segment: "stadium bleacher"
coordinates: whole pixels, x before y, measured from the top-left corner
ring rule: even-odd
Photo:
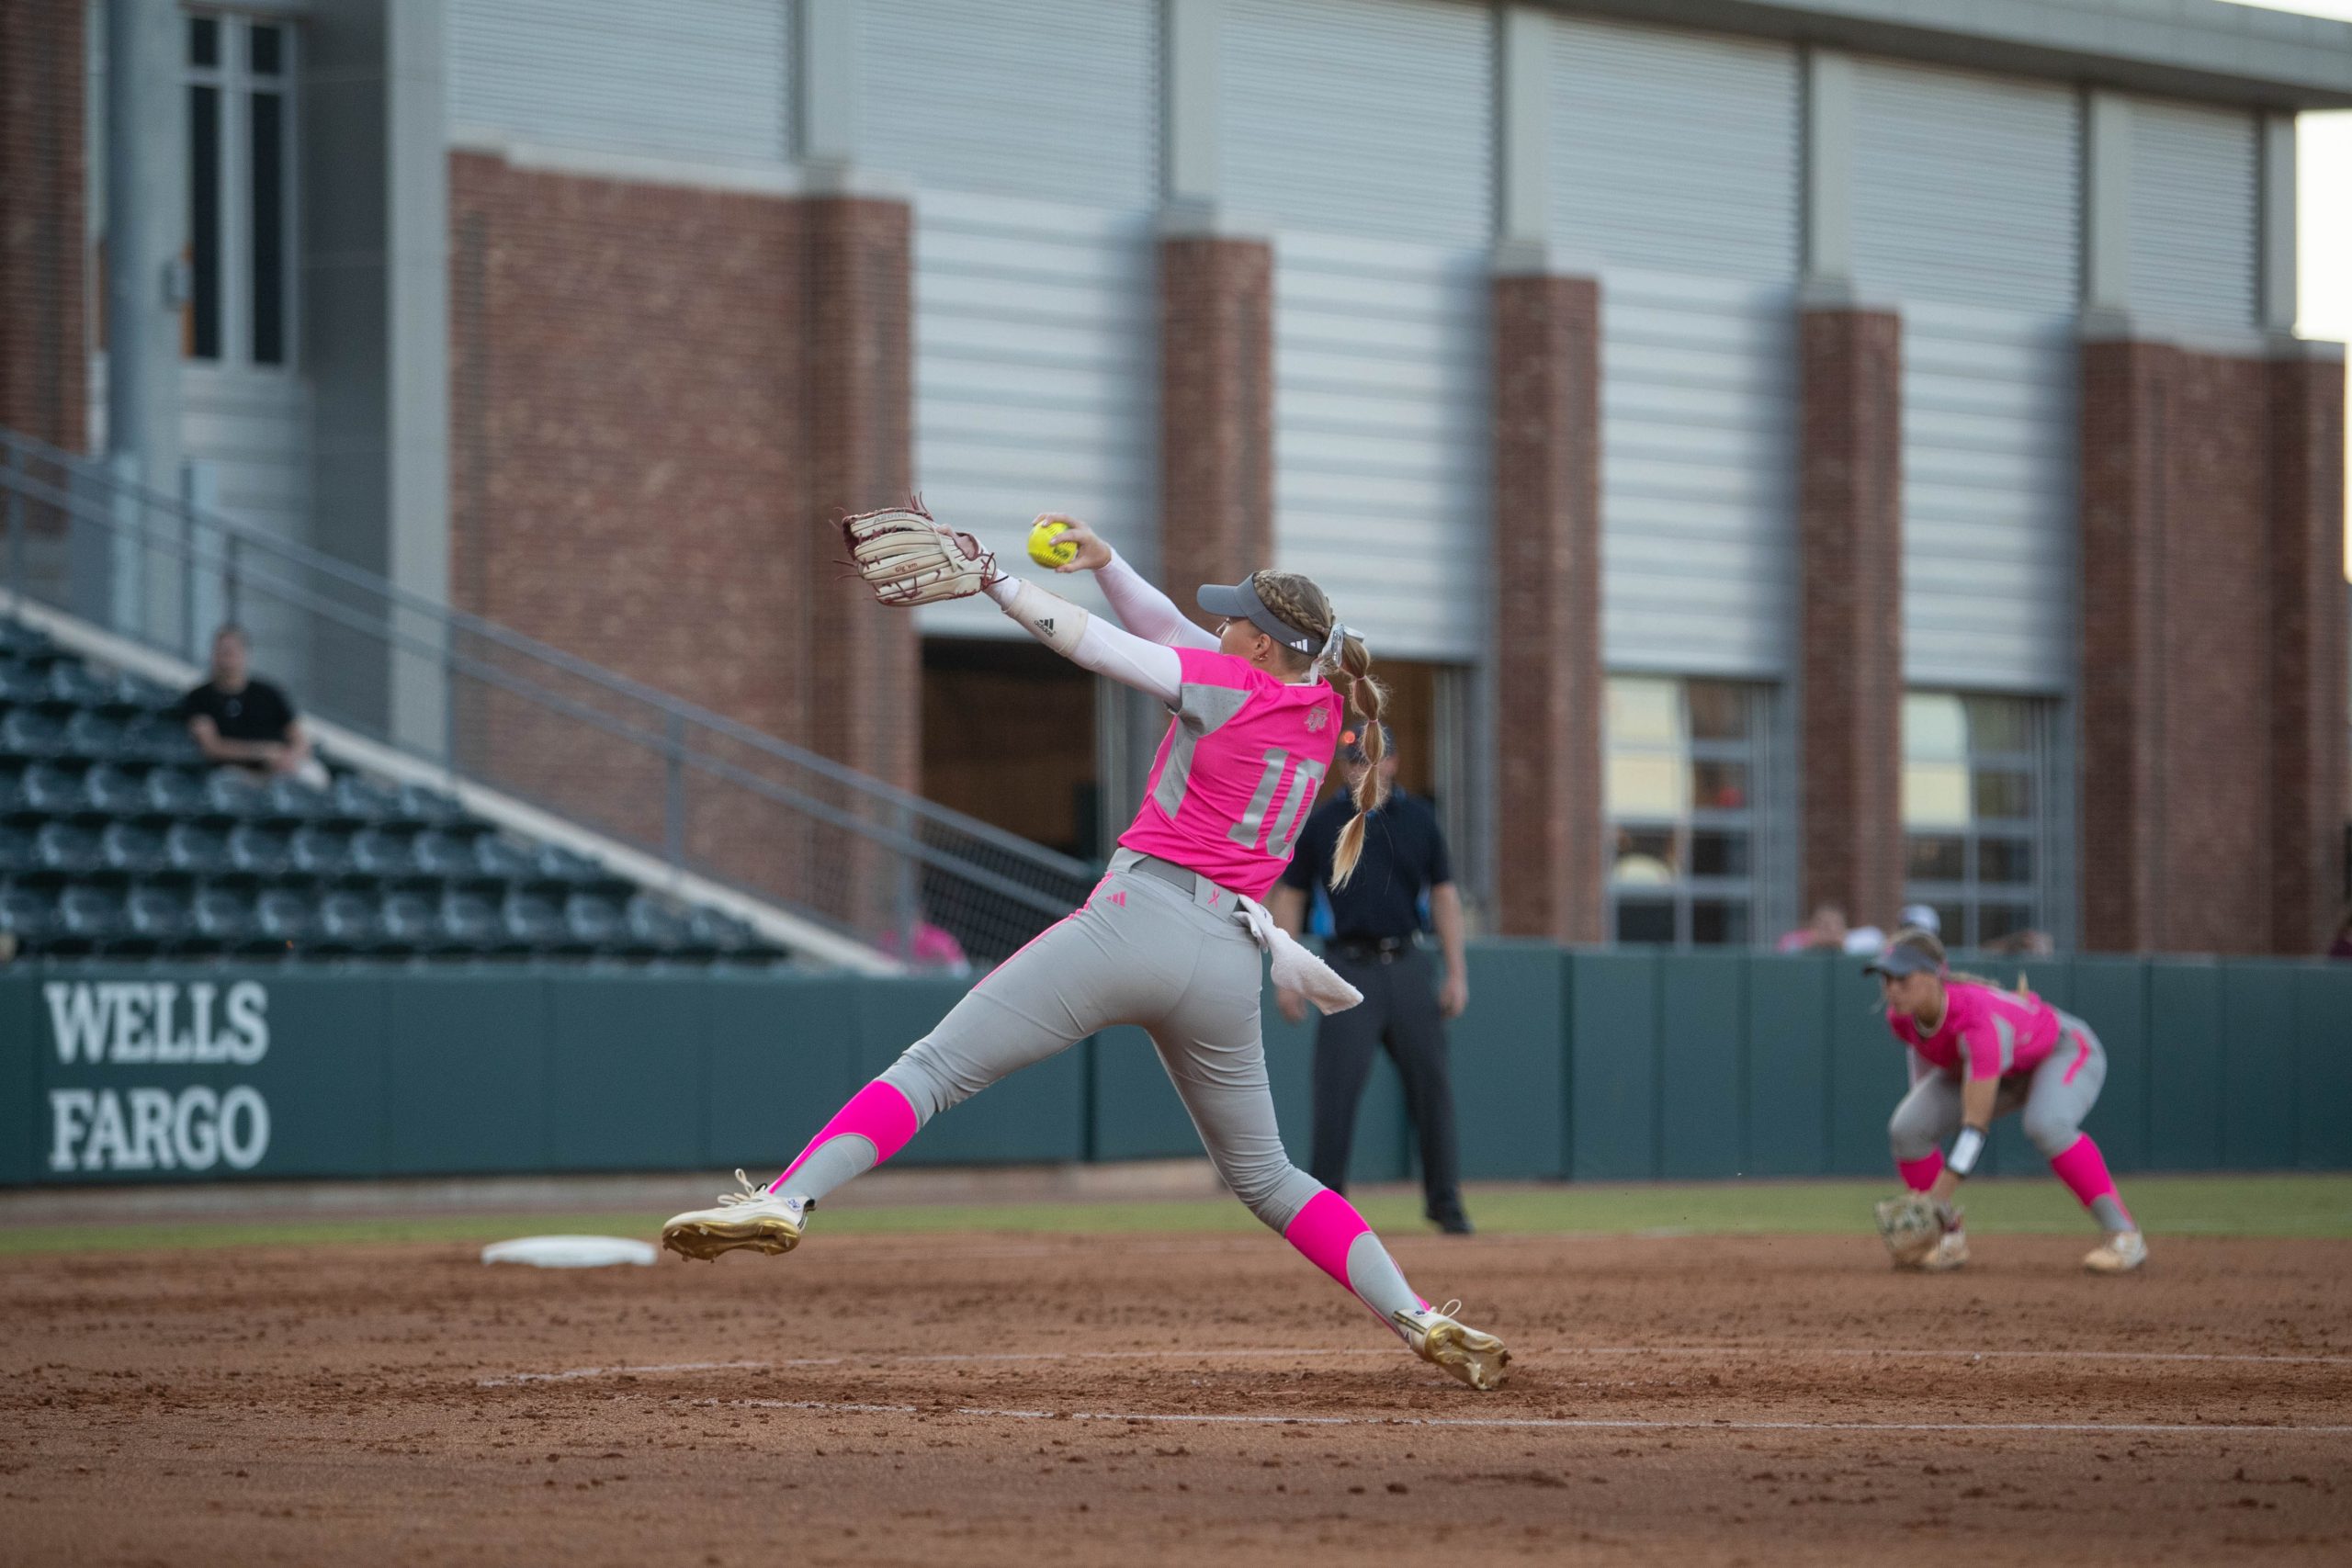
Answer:
[[[505,960],[775,964],[789,956],[746,923],[710,908],[672,903],[561,845],[526,841],[469,812],[456,797],[411,784],[389,784],[339,768],[328,789],[208,765],[175,711],[180,694],[135,675],[100,671],[27,625],[0,616],[0,931],[15,935],[20,954],[56,957],[317,959],[425,962]]]

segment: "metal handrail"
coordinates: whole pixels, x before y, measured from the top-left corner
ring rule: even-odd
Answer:
[[[459,608],[435,603],[378,574],[296,542],[274,537],[241,521],[110,473],[102,465],[0,426],[0,450],[32,456],[73,473],[77,480],[130,499],[173,517],[184,517],[252,549],[356,587],[401,610],[454,627],[761,751],[975,839],[1064,876],[1091,876],[1094,867],[828,758]],[[85,511],[79,496],[25,476],[14,462],[0,466],[0,473],[15,472],[43,492],[42,499],[119,535],[127,531],[112,516]],[[143,527],[131,530],[144,546],[173,543],[147,537]]]
[[[1000,956],[1081,898],[1097,869],[481,617],[435,604],[366,570],[108,472],[94,461],[0,428],[0,494],[6,496],[6,575],[17,593],[25,593],[28,502],[107,537],[107,618],[136,623],[113,628],[161,649],[172,640],[155,623],[177,618],[181,642],[193,649],[198,574],[214,583],[232,619],[244,592],[266,598],[322,629],[361,637],[381,649],[387,672],[418,660],[439,676],[447,767],[503,788],[514,786],[480,770],[503,767],[475,741],[476,763],[459,756],[460,678],[473,694],[502,693],[542,713],[645,755],[665,770],[658,832],[626,827],[617,833],[679,869],[711,859],[688,846],[685,776],[719,784],[788,814],[779,823],[790,832],[820,828],[840,835],[805,864],[808,876],[833,875],[839,902],[852,886],[880,887],[899,913],[888,919],[901,940],[924,918],[917,879],[963,910],[966,940],[981,958]],[[773,888],[746,885],[726,867],[718,875],[841,931],[852,924]],[[838,797],[830,801],[754,770],[772,762]],[[840,860],[852,843],[862,843],[899,869]],[[628,794],[591,804],[591,815],[644,803]],[[641,712],[600,712],[598,696],[635,705]],[[169,594],[176,570],[177,607],[158,608],[157,590]],[[747,754],[735,761],[715,754],[713,741]],[[556,677],[589,689],[566,693],[546,683]],[[520,671],[493,661],[500,652],[518,656]]]

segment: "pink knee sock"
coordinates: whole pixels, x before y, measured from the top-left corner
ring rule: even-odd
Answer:
[[[1921,1159],[1898,1161],[1898,1170],[1906,1187],[1913,1191],[1926,1191],[1930,1190],[1944,1169],[1943,1155],[1939,1148]]]
[[[1358,1211],[1342,1196],[1327,1189],[1317,1191],[1283,1229],[1284,1239],[1388,1324],[1396,1312],[1429,1304],[1411,1291],[1388,1253]]]
[[[2086,1207],[2099,1214],[2102,1223],[2119,1230],[2133,1228],[2127,1210],[2123,1206],[2099,1149],[2087,1134],[2081,1134],[2071,1146],[2050,1161],[2052,1170]],[[2102,1200],[2111,1213],[2102,1212]]]
[[[920,1122],[906,1094],[883,1078],[864,1086],[824,1126],[768,1190],[813,1201],[863,1171],[891,1158],[914,1135]]]

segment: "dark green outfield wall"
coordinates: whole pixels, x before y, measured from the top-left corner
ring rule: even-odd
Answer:
[[[0,976],[0,1184],[779,1167],[855,1087],[876,1074],[959,997],[958,982],[794,976],[113,969],[23,966]],[[1498,942],[1473,949],[1473,1005],[1453,1036],[1465,1173],[1474,1179],[1632,1179],[1884,1173],[1886,1116],[1905,1087],[1904,1061],[1850,962],[1729,955],[1568,952]],[[2352,965],[2084,958],[2026,964],[2035,988],[2090,1021],[2111,1055],[2109,1082],[2089,1123],[2120,1169],[2352,1168]],[[1117,1028],[1021,1074],[935,1122],[899,1158],[944,1165],[1194,1156],[1190,1123],[1141,1032]],[[1279,1111],[1295,1156],[1305,1160],[1312,1029],[1286,1026],[1269,1003],[1269,1054]],[[1379,1180],[1408,1173],[1408,1140],[1395,1075],[1383,1065],[1365,1104],[1355,1175]],[[1996,1132],[1993,1169],[2039,1168],[2011,1120]]]

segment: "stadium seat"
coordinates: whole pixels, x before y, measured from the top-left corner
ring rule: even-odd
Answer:
[[[533,876],[537,883],[556,889],[584,888],[604,885],[610,880],[609,874],[598,862],[556,844],[548,843],[538,846],[533,856]]]
[[[78,816],[85,811],[87,805],[82,772],[56,762],[37,762],[27,768],[22,776],[22,787],[27,808],[45,817]]]
[[[548,895],[518,890],[508,894],[501,908],[501,919],[511,945],[516,949],[540,953],[578,951],[578,942],[566,924],[560,907]]]
[[[152,713],[170,712],[176,721],[179,694],[134,673],[123,672],[112,678],[110,694],[99,705],[102,709],[126,718]]]
[[[171,869],[162,832],[145,824],[123,819],[108,823],[100,832],[100,854],[107,869],[119,876],[144,880],[163,874]]]
[[[424,894],[413,890],[400,890],[386,894],[380,906],[379,916],[385,949],[389,952],[417,953],[437,951],[440,928],[434,901]]]
[[[493,883],[523,883],[531,880],[535,874],[534,862],[529,849],[495,833],[485,833],[473,840],[471,849],[481,880]]]
[[[93,761],[116,759],[126,755],[126,722],[122,719],[88,707],[73,712],[65,722],[61,742],[66,755]]]
[[[400,785],[396,793],[397,811],[401,818],[414,824],[444,828],[461,827],[472,822],[463,807],[454,796],[411,783]]]
[[[664,903],[649,895],[639,893],[629,899],[625,909],[629,950],[647,956],[662,956],[681,953],[690,949],[692,939],[683,918]]]
[[[481,875],[472,840],[464,835],[439,829],[430,829],[417,835],[412,845],[414,870],[426,876],[446,882],[463,883],[477,880]]]
[[[205,813],[217,819],[242,820],[269,816],[269,798],[264,784],[235,767],[216,767],[204,782]]]
[[[311,824],[296,829],[288,843],[293,870],[305,876],[322,883],[343,881],[352,876],[355,871],[349,835],[341,829]]]
[[[0,755],[27,759],[53,759],[66,755],[65,723],[60,716],[26,706],[14,706],[0,717]]]
[[[46,703],[62,711],[98,706],[109,701],[114,694],[114,683],[74,659],[53,663],[48,673]]]
[[[47,649],[51,645],[47,635],[27,623],[12,618],[0,618],[0,653],[14,655],[35,652]]]
[[[91,954],[129,938],[130,931],[119,896],[109,890],[85,885],[68,886],[59,896],[56,922],[49,946],[51,951],[70,955]]]
[[[188,820],[173,823],[164,832],[164,844],[166,862],[179,874],[194,878],[219,876],[233,870],[225,835],[216,829]]]
[[[207,944],[219,951],[241,951],[249,948],[258,938],[259,932],[253,903],[245,895],[226,886],[199,887],[193,901],[191,914],[193,930]]]
[[[149,807],[143,775],[114,762],[99,762],[84,778],[84,792],[89,811],[110,818],[153,816]]]
[[[395,792],[355,775],[347,774],[335,780],[332,794],[334,818],[356,827],[370,826],[399,817],[399,801]]]
[[[181,893],[170,888],[150,885],[132,886],[124,901],[125,917],[133,942],[148,952],[187,949],[195,931],[187,899]],[[132,950],[118,941],[109,951],[127,952]]]
[[[14,818],[25,810],[25,806],[21,771],[0,763],[0,819]]]
[[[31,873],[40,869],[33,831],[17,825],[0,824],[0,880]]]
[[[49,893],[36,886],[0,881],[0,931],[13,934],[25,948],[38,950],[45,943],[54,926],[54,900]]]
[[[205,763],[204,756],[183,723],[175,716],[150,712],[130,718],[125,726],[122,738],[123,755],[129,760],[190,767],[202,767]]]
[[[688,911],[685,922],[690,942],[695,947],[729,957],[764,956],[774,952],[747,923],[706,907],[695,907]]]
[[[291,953],[309,943],[319,931],[316,908],[307,896],[287,888],[265,888],[255,902],[255,918],[260,938],[274,948]]]
[[[228,837],[228,851],[232,866],[241,874],[265,883],[285,877],[293,865],[287,836],[272,828],[243,822],[232,829]]]
[[[153,769],[146,775],[145,787],[150,811],[158,817],[199,818],[207,814],[207,804],[202,775],[187,769],[164,766]]]
[[[342,890],[329,893],[318,906],[318,931],[311,944],[313,950],[322,953],[364,954],[379,950],[385,938],[377,901],[356,891]]]
[[[412,840],[407,834],[381,827],[363,829],[351,839],[352,864],[359,874],[385,881],[405,881],[416,879],[417,868]]]
[[[36,855],[41,873],[52,879],[68,879],[92,875],[104,868],[97,833],[87,827],[69,822],[52,820],[42,825],[35,838]]]
[[[622,952],[629,949],[629,934],[621,903],[602,894],[582,893],[567,897],[562,907],[562,918],[575,945],[585,952]]]
[[[0,660],[0,704],[28,708],[46,700],[48,688],[44,671],[33,664],[15,659]]]
[[[497,906],[480,893],[453,889],[443,896],[437,912],[441,951],[485,955],[504,950],[507,938]]]
[[[273,778],[265,785],[266,807],[262,815],[272,820],[289,826],[296,824],[328,820],[335,815],[334,804],[329,793],[291,778],[281,776]]]

